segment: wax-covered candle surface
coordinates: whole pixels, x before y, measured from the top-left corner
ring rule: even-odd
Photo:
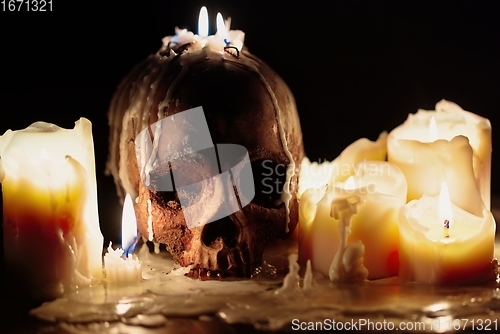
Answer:
[[[302,161],[300,166],[299,179],[297,190],[299,199],[304,191],[310,188],[319,189],[325,185],[340,181],[344,181],[349,177],[354,174],[354,165],[359,162],[366,160],[386,160],[387,152],[387,132],[382,132],[376,141],[372,141],[366,138],[361,138],[352,143],[344,149],[338,157],[332,161],[326,161],[321,163],[315,162],[311,162],[306,156]]]
[[[319,189],[310,188],[304,192],[300,198],[299,211],[299,255],[302,262],[311,259],[313,268],[328,276],[332,261],[338,251],[342,237],[340,233],[339,219],[332,214],[333,204],[339,199],[350,197],[356,197],[360,199],[356,212],[352,217],[349,234],[347,239],[347,243],[361,242],[365,249],[363,263],[368,271],[368,279],[376,279],[398,275],[398,243],[397,214],[401,206],[405,204],[407,188],[406,180],[397,166],[383,161],[364,161],[353,165],[354,174],[345,181],[327,185]]]
[[[1,175],[3,198],[4,242],[6,270],[10,280],[14,281],[19,289],[35,298],[51,299],[79,286],[91,284],[92,279],[102,279],[102,258],[103,238],[99,227],[94,152],[91,123],[86,118],[82,118],[75,123],[74,129],[64,129],[52,124],[37,122],[23,130],[15,131],[8,130],[0,139]]]
[[[482,282],[495,277],[495,266],[492,262],[494,256],[495,234],[496,227],[494,218],[489,210],[483,210],[480,216],[476,216],[452,204],[449,199],[447,185],[443,182],[439,196],[430,196],[424,195],[421,199],[411,201],[402,208],[399,213],[400,261],[399,276],[404,280],[423,283],[448,285],[467,284]]]
[[[405,175],[408,182],[408,196],[407,201],[418,199],[423,195],[433,196],[439,194],[440,185],[444,180],[449,188],[452,202],[462,208],[476,215],[481,215],[483,208],[490,209],[490,183],[492,146],[491,141],[491,126],[489,120],[480,116],[464,110],[454,103],[443,100],[436,104],[436,111],[418,110],[417,114],[410,114],[404,123],[390,132],[388,139],[388,161],[398,165]],[[435,119],[435,129],[432,125],[431,119]]]

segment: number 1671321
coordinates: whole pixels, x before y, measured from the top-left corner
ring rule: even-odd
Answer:
[[[48,11],[52,11],[52,0],[0,0],[0,6],[1,10],[5,12],[23,11],[42,12]]]

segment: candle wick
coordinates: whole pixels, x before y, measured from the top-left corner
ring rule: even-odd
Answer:
[[[449,228],[450,224],[449,220],[445,219],[444,222],[444,234],[447,239],[449,236]]]
[[[124,255],[126,258],[133,253],[140,238],[140,236],[138,233],[137,235],[133,242],[125,249],[124,250]]]
[[[237,58],[241,57],[240,56],[240,51],[237,47],[228,45],[229,46],[224,47],[224,50]],[[235,55],[231,52],[228,50],[234,50],[236,51],[236,55]]]
[[[224,39],[224,41],[226,45],[226,46],[230,46],[230,41],[229,43],[228,39]]]

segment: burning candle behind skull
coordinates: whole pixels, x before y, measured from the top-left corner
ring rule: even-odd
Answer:
[[[164,244],[175,260],[183,266],[194,265],[193,274],[207,276],[218,274],[234,276],[250,276],[254,267],[260,266],[265,245],[277,237],[284,237],[294,229],[298,219],[298,207],[296,195],[298,167],[304,155],[300,125],[293,96],[286,84],[271,68],[243,47],[244,32],[230,30],[229,23],[221,24],[222,16],[218,17],[218,33],[209,37],[206,28],[197,35],[186,30],[176,29],[176,35],[164,38],[162,48],[133,69],[120,85],[112,101],[109,114],[111,132],[108,171],[113,175],[120,197],[127,193],[137,200],[135,206],[140,234],[151,241]],[[247,149],[254,180],[255,196],[251,202],[235,213],[207,224],[203,220],[195,227],[187,226],[178,193],[174,191],[157,191],[145,185],[139,171],[145,167],[137,158],[135,140],[140,132],[163,119],[202,106],[213,143],[221,144],[237,144]],[[184,179],[198,178],[208,171],[202,163],[187,163],[178,169]],[[154,181],[164,178],[170,171],[170,167],[150,165],[149,176]],[[213,197],[213,188],[202,186],[192,194],[194,202],[200,197]],[[160,135],[161,128],[157,134],[149,131],[150,138],[154,143],[155,135]],[[201,14],[201,22],[206,22]]]

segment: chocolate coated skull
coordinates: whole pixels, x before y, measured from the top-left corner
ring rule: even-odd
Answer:
[[[196,49],[189,45],[174,49],[165,44],[159,51],[135,67],[118,88],[112,101],[109,112],[110,138],[110,152],[107,168],[114,178],[121,199],[127,192],[136,199],[135,210],[141,235],[154,242],[163,243],[176,261],[183,266],[193,265],[192,275],[203,277],[218,276],[250,276],[255,268],[261,264],[264,247],[273,240],[292,232],[298,220],[298,204],[295,196],[299,164],[304,155],[300,125],[293,96],[284,81],[267,65],[244,49],[240,52],[233,50],[213,51],[208,48]],[[199,106],[203,109],[211,136],[214,144],[239,144],[248,150],[255,186],[255,196],[252,201],[234,214],[205,225],[189,228],[186,223],[178,195],[175,191],[163,191],[151,189],[142,182],[139,170],[143,167],[136,157],[135,139],[139,133],[159,120]],[[205,166],[202,161],[180,168],[187,179],[191,175],[203,175]],[[209,184],[192,194],[193,202],[212,196],[219,196]],[[169,173],[169,167],[164,165],[150,171],[151,183]],[[150,138],[154,141],[154,133],[150,131]],[[206,212],[211,212],[212,208],[205,208]]]

